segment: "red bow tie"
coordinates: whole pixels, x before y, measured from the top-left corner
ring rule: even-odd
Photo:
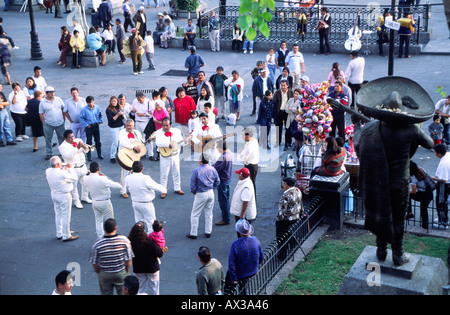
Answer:
[[[207,130],[205,131],[209,130],[209,126],[205,125],[203,127],[202,125],[202,130],[204,131]]]
[[[75,142],[72,143],[73,147],[75,147],[75,148],[79,145]]]
[[[171,137],[174,135],[170,132],[166,132],[165,135],[167,137]]]
[[[130,132],[128,135],[128,139],[134,138],[133,139],[135,138],[134,134]]]

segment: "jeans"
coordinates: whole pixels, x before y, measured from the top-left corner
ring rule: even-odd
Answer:
[[[403,54],[403,46],[405,46],[404,53],[405,57],[407,57],[409,56],[409,52],[410,40],[411,36],[409,35],[400,35],[399,37],[400,43],[399,41],[398,57],[401,58]]]
[[[11,132],[11,126],[7,110],[4,109],[0,111],[0,141],[5,141],[9,142],[13,141],[13,138]]]
[[[115,159],[115,157],[117,153],[119,142],[118,136],[120,131],[124,128],[122,127],[118,127],[114,128],[110,128],[111,140],[110,159]]]
[[[86,140],[86,137],[84,128],[79,124],[81,123],[74,122],[72,124],[71,122],[70,129],[72,130],[75,137],[76,138],[80,138],[85,144]]]
[[[152,53],[146,52],[146,58],[149,64],[149,68],[152,69],[156,68],[154,66],[153,59],[154,53]]]
[[[246,38],[244,41],[243,48],[244,53],[247,49],[247,46],[249,42]],[[250,41],[249,50],[252,51],[253,51],[253,47],[254,41]]]
[[[218,200],[220,208],[222,212],[222,220],[227,223],[231,222],[230,221],[230,189],[231,179],[227,181],[221,181],[218,187],[217,186],[218,196]]]
[[[46,154],[48,155],[52,155],[52,143],[53,133],[56,132],[59,146],[63,141],[64,140],[63,135],[65,129],[64,122],[62,125],[58,126],[52,126],[44,122],[43,125],[44,137],[46,141]]]

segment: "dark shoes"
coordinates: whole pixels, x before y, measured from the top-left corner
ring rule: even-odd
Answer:
[[[186,237],[191,239],[195,239],[198,237],[193,235],[187,234],[186,234]]]

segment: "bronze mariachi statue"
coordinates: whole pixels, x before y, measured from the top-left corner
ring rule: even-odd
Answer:
[[[390,76],[374,80],[363,86],[357,94],[358,109],[365,115],[374,120],[362,119],[365,124],[361,127],[361,115],[352,114],[352,121],[354,125],[354,140],[355,150],[360,162],[358,181],[362,194],[365,211],[365,228],[369,230],[376,235],[377,257],[379,261],[385,261],[387,256],[387,245],[391,243],[392,253],[392,259],[395,265],[399,266],[409,261],[408,255],[404,255],[403,248],[404,220],[409,198],[409,187],[410,179],[409,168],[410,160],[415,153],[419,145],[428,149],[433,148],[433,140],[416,125],[433,117],[434,111],[434,104],[428,93],[414,81],[402,77]]]

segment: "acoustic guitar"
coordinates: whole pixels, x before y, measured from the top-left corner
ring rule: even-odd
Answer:
[[[199,153],[201,153],[210,149],[214,147],[217,140],[226,139],[227,137],[231,137],[235,135],[235,133],[229,133],[220,137],[212,138],[212,136],[204,136],[206,137],[201,136],[197,136],[197,138],[201,141],[198,143],[193,143],[194,152]]]
[[[124,148],[120,149],[116,155],[116,160],[120,166],[126,170],[130,171],[132,168],[133,163],[136,161],[140,161],[141,158],[146,155],[147,151],[145,144],[137,141],[133,143],[133,147],[137,146],[141,149],[139,153],[137,152],[133,149]]]
[[[140,152],[137,152],[133,149],[124,148],[120,149],[116,155],[116,160],[120,166],[126,170],[130,171],[132,168],[133,163],[136,161],[140,161],[141,158],[147,154],[146,143],[150,142],[154,137],[155,133],[156,132],[154,132],[145,143],[144,143],[137,141],[132,143],[133,147],[137,147],[136,146],[140,148]]]
[[[184,139],[177,142],[174,140],[170,141],[171,147],[159,147],[159,151],[161,156],[165,157],[169,157],[175,155],[178,151],[179,147],[178,146],[185,141],[190,138],[192,137],[190,136],[189,136]]]

